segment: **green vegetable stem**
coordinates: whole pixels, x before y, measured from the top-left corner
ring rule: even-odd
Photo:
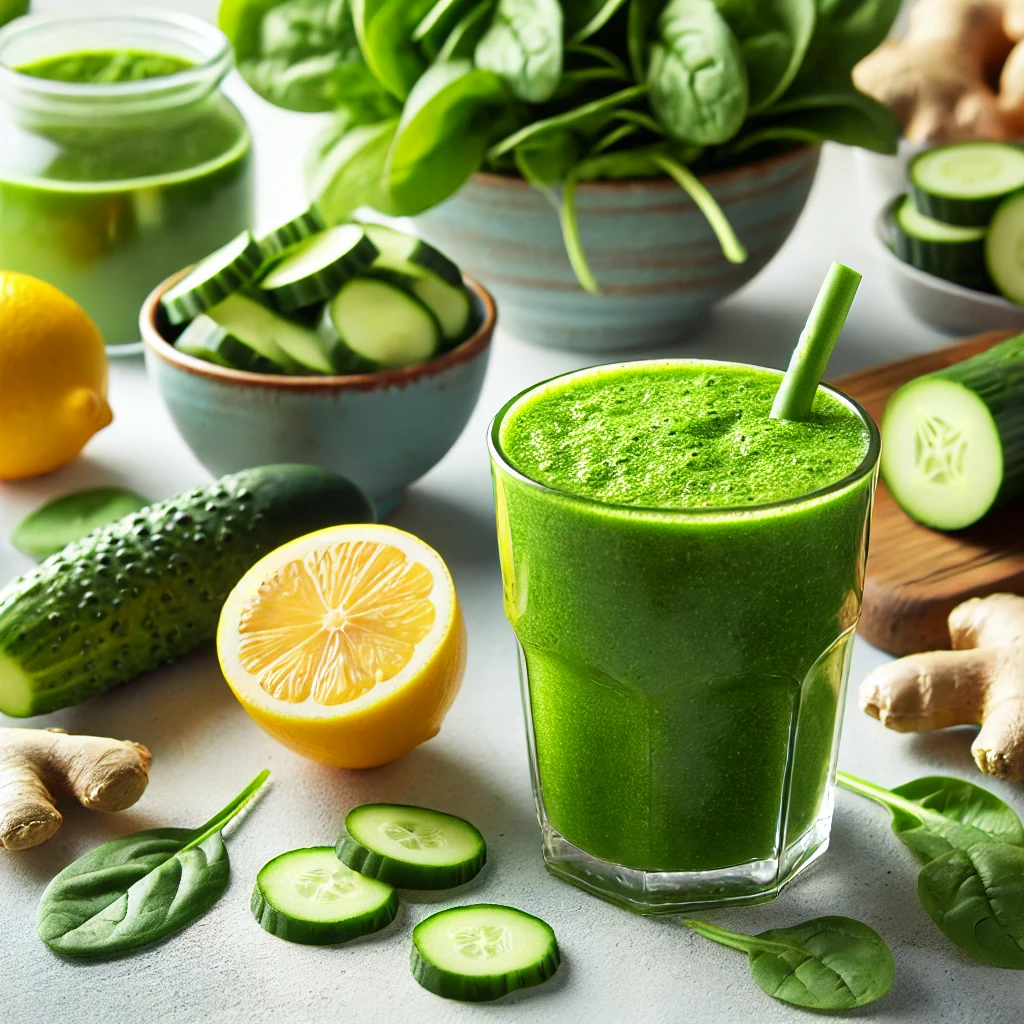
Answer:
[[[870,1003],[884,996],[893,984],[895,970],[893,956],[884,940],[869,926],[853,919],[839,916],[827,916],[813,919],[792,927],[771,930],[755,935],[732,932],[707,923],[689,920],[683,921],[689,928],[708,939],[748,954],[752,977],[761,989],[774,998],[797,1006],[820,1010],[837,1011],[853,1009]]]
[[[37,914],[37,934],[49,948],[65,957],[99,959],[114,956],[170,937],[206,913],[227,889],[230,867],[221,831],[251,800],[270,775],[265,769],[230,803],[198,829],[167,828],[141,831],[103,844],[67,866],[50,882],[43,894]]]
[[[893,831],[923,865],[918,881],[918,896],[925,910],[948,939],[976,959],[1004,969],[1024,969],[1024,826],[1011,807],[984,789],[956,778],[933,776],[917,779],[889,791],[844,772],[837,772],[837,782],[841,787],[885,806],[890,811]]]
[[[307,186],[326,217],[336,224],[364,204],[391,215],[416,215],[453,195],[478,170],[521,176],[549,195],[560,220],[569,259],[583,288],[600,289],[583,252],[574,206],[580,182],[670,177],[688,193],[708,220],[728,260],[741,263],[748,255],[700,175],[772,154],[788,146],[832,140],[887,153],[895,151],[900,125],[888,110],[855,89],[852,66],[884,40],[900,6],[899,0],[836,3],[832,0],[457,0],[220,0],[219,24],[233,43],[240,71],[255,91],[276,105],[299,112],[330,111],[336,116],[307,161]]]

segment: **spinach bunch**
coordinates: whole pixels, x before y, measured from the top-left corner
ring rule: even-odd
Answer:
[[[685,924],[699,934],[715,942],[747,953],[752,976],[761,989],[774,998],[794,1005],[817,1010],[838,1011],[858,1008],[881,998],[893,985],[895,970],[893,956],[884,940],[869,926],[848,917],[827,916],[810,920],[789,928],[774,929],[755,935],[732,932],[703,922],[684,920]]]
[[[986,790],[959,779],[934,776],[914,780],[889,791],[843,772],[837,773],[838,785],[881,804],[890,810],[893,831],[923,865],[918,878],[918,896],[924,908],[947,938],[967,953],[988,964],[1007,969],[1024,969],[1024,826],[1012,808]]]
[[[547,194],[559,212],[569,257],[583,287],[598,290],[580,243],[573,198],[579,181],[671,177],[704,211],[729,261],[743,262],[747,253],[698,175],[749,161],[794,144],[832,140],[883,152],[894,152],[900,126],[889,111],[854,88],[851,69],[884,39],[901,5],[898,0],[221,0],[219,22],[235,47],[239,69],[253,88],[272,103],[296,111],[333,111],[337,115],[308,160],[309,189],[328,219],[337,223],[365,204],[395,216],[419,214],[454,194],[479,169],[521,176]]]
[[[195,829],[165,828],[140,831],[103,844],[70,864],[54,877],[44,892],[37,913],[37,935],[54,952],[73,959],[100,959],[110,957],[168,938],[207,912],[227,889],[230,868],[221,830],[249,803],[270,774],[265,769],[231,802],[206,823]]]

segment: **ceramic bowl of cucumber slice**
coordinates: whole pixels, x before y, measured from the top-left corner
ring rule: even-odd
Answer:
[[[1024,327],[1024,267],[1019,254],[1024,251],[1024,147],[999,142],[977,141],[939,147],[922,152],[909,163],[907,192],[887,202],[876,220],[876,234],[889,261],[894,283],[908,307],[919,319],[949,334],[975,333],[990,329]]]
[[[147,367],[182,436],[202,464],[215,476],[276,461],[321,465],[353,479],[374,501],[381,517],[396,508],[407,487],[441,459],[465,427],[480,394],[496,317],[492,296],[439,251],[415,237],[382,225],[349,223],[327,228],[312,209],[258,239],[247,230],[194,266],[165,281],[150,294],[139,316]]]

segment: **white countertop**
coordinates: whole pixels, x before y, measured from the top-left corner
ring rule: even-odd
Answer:
[[[604,358],[541,350],[499,333],[481,402],[466,432],[443,462],[417,484],[392,522],[434,544],[451,567],[467,618],[471,654],[462,692],[438,737],[391,766],[360,773],[333,770],[303,760],[261,733],[235,702],[208,651],[75,708],[28,723],[139,740],[154,752],[151,786],[135,809],[106,817],[64,804],[65,825],[54,839],[32,852],[0,855],[0,1021],[12,1024],[247,1021],[256,1024],[503,1021],[769,1023],[810,1019],[763,994],[750,979],[743,955],[687,933],[672,923],[633,917],[545,874],[529,782],[513,636],[503,616],[484,434],[487,420],[508,397],[534,381]],[[367,800],[394,800],[448,809],[474,821],[486,835],[491,860],[479,878],[456,892],[405,905],[398,921],[380,935],[334,949],[291,945],[262,932],[249,914],[249,896],[257,869],[274,854],[298,846],[333,843],[348,807]],[[811,872],[769,906],[714,915],[724,925],[754,932],[825,914],[844,914],[868,922],[886,938],[895,954],[897,977],[890,995],[852,1017],[905,1024],[1000,1024],[1019,1019],[1024,978],[970,962],[943,938],[916,901],[916,866],[888,828],[886,811],[839,792],[831,851]],[[163,945],[114,962],[73,964],[54,957],[34,935],[34,912],[39,895],[52,874],[97,843],[137,829],[202,822],[264,766],[273,770],[268,792],[228,841],[234,876],[225,898],[201,920]],[[828,264],[837,259],[864,272],[864,283],[829,371],[831,375],[937,346],[943,338],[909,318],[890,288],[866,234],[872,211],[860,202],[852,153],[830,147],[805,214],[783,251],[757,280],[718,309],[705,330],[666,352],[784,365]],[[441,906],[478,901],[510,903],[546,918],[558,935],[565,960],[553,982],[482,1007],[448,1002],[421,990],[408,971],[411,925]],[[122,361],[112,367],[113,422],[72,466],[41,480],[0,486],[0,584],[31,566],[6,543],[11,526],[45,498],[99,483],[118,482],[158,499],[208,479],[177,434],[138,361]],[[884,656],[858,639],[839,765],[888,786],[928,773],[949,773],[986,783],[973,767],[964,730],[916,739],[887,733],[855,708],[856,685]],[[305,123],[251,100],[262,178],[261,222],[297,207],[298,163]],[[991,787],[1024,811],[1024,797],[1008,786]]]

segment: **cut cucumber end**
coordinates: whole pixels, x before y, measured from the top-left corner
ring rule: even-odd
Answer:
[[[1003,482],[1003,450],[997,426],[988,407],[975,392],[955,382],[928,375],[906,384],[891,397],[882,424],[881,472],[892,495],[908,515],[927,526],[945,531],[965,528],[982,518],[994,505]]]
[[[263,929],[287,941],[311,945],[337,944],[378,931],[390,924],[396,915],[398,906],[397,894],[392,887],[374,879],[364,877],[340,862],[331,847],[314,847],[289,851],[269,861],[259,872],[251,901],[252,913]]]
[[[470,823],[459,817],[416,806],[392,804],[367,804],[355,808],[346,816],[345,826],[335,851],[340,861],[363,874],[401,888],[422,890],[451,888],[465,883],[477,875],[486,862],[486,845],[482,834]]]
[[[0,653],[0,713],[13,717],[22,718],[45,712],[49,708],[37,708],[36,692],[37,687],[29,673],[15,660],[6,654]]]
[[[551,978],[559,966],[560,956],[555,934],[547,922],[511,907],[493,904],[478,904],[438,912],[419,923],[414,929],[410,966],[415,979],[426,989],[445,998],[475,1002],[492,1000],[516,990],[541,984]]]

